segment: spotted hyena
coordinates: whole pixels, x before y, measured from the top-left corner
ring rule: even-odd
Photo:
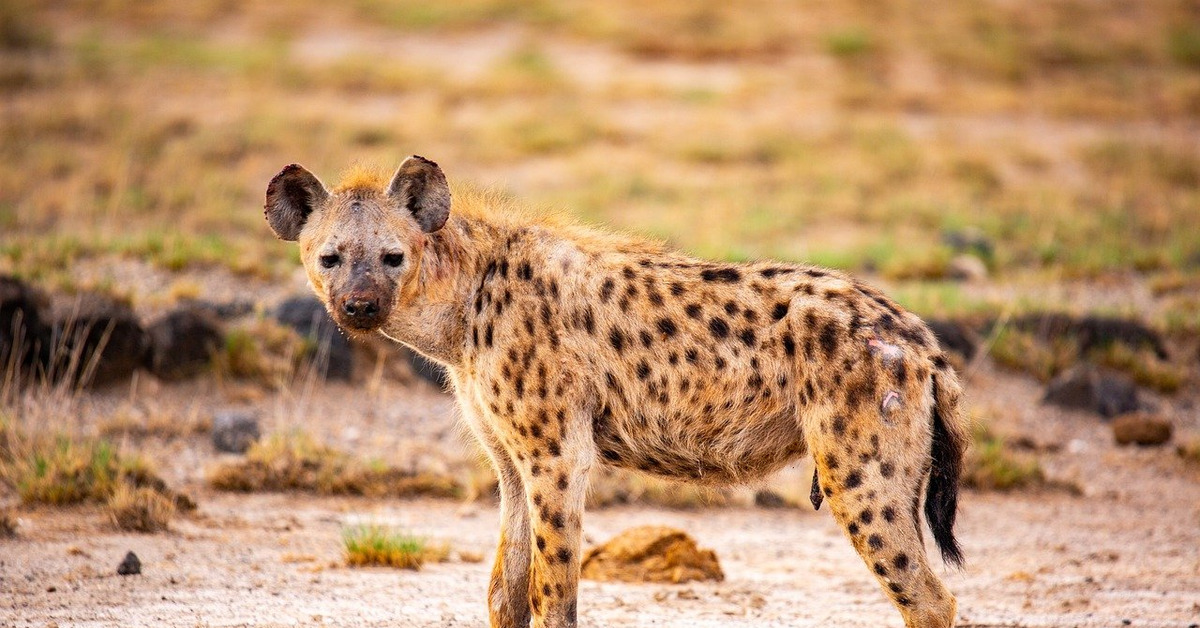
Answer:
[[[443,171],[429,160],[413,155],[389,179],[356,173],[331,191],[301,166],[289,165],[268,184],[265,217],[279,238],[298,242],[308,279],[339,325],[352,334],[383,333],[446,366],[466,422],[490,455],[500,481],[502,533],[490,581],[488,604],[492,626],[575,626],[582,517],[589,471],[597,462],[664,477],[717,485],[760,478],[808,452],[816,463],[811,496],[816,508],[827,498],[836,519],[910,627],[953,626],[957,603],[928,564],[922,539],[921,506],[943,558],[957,565],[962,555],[952,532],[966,427],[959,405],[961,386],[926,325],[875,289],[842,273],[807,266],[769,262],[733,264],[699,260],[645,241],[526,215],[499,197],[457,190],[454,208]]]

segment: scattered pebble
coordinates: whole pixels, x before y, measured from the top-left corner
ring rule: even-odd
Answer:
[[[123,560],[119,565],[117,569],[117,574],[122,576],[135,575],[141,574],[141,562],[134,552],[129,551]]]

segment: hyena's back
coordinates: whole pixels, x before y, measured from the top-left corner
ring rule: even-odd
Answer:
[[[715,264],[678,255],[647,252],[599,252],[515,242],[510,256],[499,260],[481,284],[475,301],[478,330],[473,341],[482,354],[494,353],[497,365],[532,395],[545,388],[546,367],[529,357],[540,350],[555,354],[597,392],[593,434],[599,453],[608,463],[659,475],[716,483],[750,479],[773,471],[810,448],[806,434],[823,425],[848,439],[871,428],[853,424],[864,415],[881,422],[904,415],[904,421],[923,419],[926,432],[930,410],[930,379],[937,343],[920,320],[871,288],[834,271],[780,263]]]

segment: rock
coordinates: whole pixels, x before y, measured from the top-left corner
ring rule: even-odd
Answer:
[[[25,370],[40,364],[44,366],[49,356],[49,334],[48,319],[49,301],[44,294],[15,277],[0,276],[0,365],[15,364]]]
[[[123,576],[136,575],[141,574],[141,562],[134,552],[129,551],[117,568],[117,574]]]
[[[951,319],[928,319],[926,324],[934,334],[943,350],[957,353],[967,360],[971,359],[975,356],[979,342],[978,338],[974,330],[965,324]]]
[[[763,489],[756,492],[754,496],[754,502],[757,507],[768,509],[774,509],[785,508],[789,506],[787,502],[782,496],[775,492],[768,489]]]
[[[221,411],[214,416],[211,435],[213,446],[218,452],[240,454],[245,453],[261,436],[259,423],[256,417],[247,413],[235,411]]]
[[[50,354],[47,371],[53,379],[68,379],[92,385],[101,385],[125,379],[145,363],[151,345],[149,337],[128,305],[104,295],[89,293],[80,296],[70,303],[55,308],[54,319],[51,323]]]
[[[666,527],[642,526],[624,531],[604,544],[589,550],[582,561],[581,578],[602,581],[681,583],[692,581],[723,581],[724,575],[714,551],[699,549],[694,540],[682,531]]]
[[[1066,408],[1085,410],[1095,412],[1105,417],[1112,417],[1137,410],[1139,406],[1137,389],[1133,382],[1121,374],[1080,363],[1055,377],[1047,386],[1042,402]]]
[[[1043,312],[1026,314],[1015,318],[1009,323],[1013,328],[1031,333],[1040,340],[1047,342],[1067,337],[1078,341],[1080,354],[1084,355],[1095,349],[1101,349],[1112,344],[1123,344],[1133,349],[1148,348],[1160,359],[1169,359],[1162,336],[1158,332],[1135,320],[1101,316],[1073,317],[1064,313]]]
[[[1171,439],[1173,430],[1170,422],[1163,417],[1142,413],[1132,413],[1119,416],[1112,422],[1112,429],[1115,441],[1120,445],[1134,444],[1144,446],[1153,446],[1165,444]]]
[[[976,256],[969,254],[962,254],[954,257],[949,263],[946,273],[948,278],[960,281],[970,282],[974,282],[986,280],[988,276],[988,269],[985,263]]]
[[[293,329],[314,343],[317,348],[316,354],[320,373],[328,379],[349,380],[353,370],[353,348],[348,339],[341,333],[321,302],[316,297],[300,296],[287,299],[276,308],[274,315],[277,321]]]
[[[214,354],[218,352],[225,340],[219,324],[214,316],[198,308],[182,308],[174,310],[150,325],[147,330],[152,344],[146,367],[156,376],[162,379],[175,380],[191,376],[203,371],[210,363]]]

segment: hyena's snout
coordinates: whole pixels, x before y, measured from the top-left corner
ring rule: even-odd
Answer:
[[[383,325],[386,321],[390,312],[390,298],[379,290],[369,287],[360,287],[348,291],[337,298],[334,303],[335,317],[342,327],[358,331],[373,331]]]

